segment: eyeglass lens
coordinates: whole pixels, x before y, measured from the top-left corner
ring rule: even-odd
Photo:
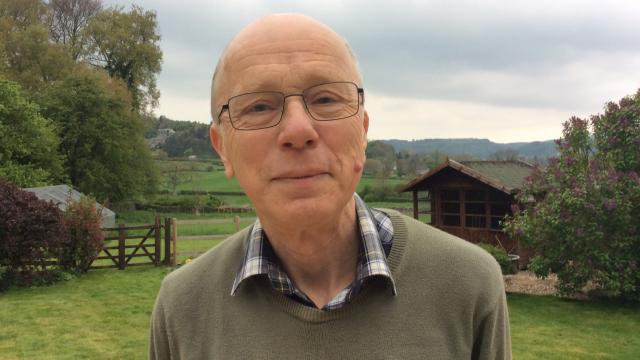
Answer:
[[[229,100],[229,115],[234,126],[239,129],[259,129],[274,126],[280,122],[282,115],[286,96],[279,92],[258,92],[239,95]],[[314,86],[303,91],[302,95],[308,112],[315,119],[321,121],[337,120],[355,115],[359,108],[359,99],[358,88],[354,83],[331,83]]]

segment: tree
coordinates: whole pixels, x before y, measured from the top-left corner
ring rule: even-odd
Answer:
[[[63,45],[49,43],[48,31],[42,21],[46,13],[46,8],[42,2],[37,0],[21,1],[0,0],[0,53],[2,57],[3,71],[7,77],[19,83],[26,90],[34,93],[41,90],[47,84],[65,77],[71,70],[73,66],[73,61]]]
[[[159,95],[156,85],[156,77],[161,69],[162,52],[158,44],[160,37],[157,32],[156,12],[152,11],[144,11],[141,7],[133,6],[131,11],[123,12],[121,8],[114,8],[102,11],[95,16],[84,31],[89,40],[90,50],[88,58],[91,63],[106,70],[110,76],[123,79],[132,95],[133,101],[132,105],[135,110],[145,112],[148,108],[157,106]]]
[[[396,162],[396,155],[395,150],[393,146],[382,141],[372,141],[368,143],[366,151],[366,157],[370,159],[377,159],[382,163],[383,167],[382,172],[379,176],[389,177],[394,170],[394,166]]]
[[[47,19],[51,40],[57,43],[68,45],[73,60],[77,61],[83,52],[86,52],[86,42],[83,38],[82,30],[86,27],[92,18],[97,15],[102,8],[101,0],[49,0],[48,7],[48,14]]]
[[[506,228],[511,235],[520,237],[524,243],[535,249],[539,255],[531,260],[531,268],[538,276],[546,276],[550,271],[558,274],[560,294],[569,295],[581,290],[589,281],[610,296],[640,300],[640,151],[640,89],[634,96],[624,98],[618,103],[608,103],[604,114],[591,117],[589,121],[573,117],[564,124],[563,137],[557,141],[559,157],[550,159],[547,169],[537,168],[523,187],[519,196],[521,202],[530,203],[523,209],[515,209],[514,217],[506,223]],[[589,130],[589,125],[593,126],[593,135]]]
[[[506,148],[497,151],[490,156],[491,160],[502,161],[514,161],[519,159],[519,155],[518,151],[511,148]]]
[[[58,84],[51,87],[42,97],[43,113],[56,122],[61,131],[61,151],[67,158],[66,168],[72,184],[84,192],[102,201],[106,199],[114,201],[135,197],[154,191],[157,185],[157,176],[149,150],[143,138],[144,131],[138,114],[131,110],[129,94],[121,81],[110,78],[102,72],[88,69],[79,69],[74,74]]]
[[[383,165],[381,161],[377,159],[369,159],[369,158],[365,161],[363,173],[367,175],[375,176],[377,177],[382,176],[383,170]]]
[[[37,105],[25,99],[19,87],[16,83],[0,78],[0,140],[0,177],[5,179],[21,187],[31,187],[45,185],[65,179],[63,167],[63,159],[58,150],[59,139],[53,122],[41,116]]]
[[[176,165],[164,173],[166,180],[167,185],[171,188],[172,194],[175,195],[177,191],[177,187],[181,184],[188,183],[192,182],[192,177],[183,175],[184,169],[180,168]]]

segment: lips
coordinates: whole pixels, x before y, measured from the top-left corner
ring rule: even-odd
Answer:
[[[326,171],[322,170],[315,170],[311,169],[309,170],[294,170],[281,173],[274,177],[273,176],[273,180],[298,180],[311,179],[320,176],[330,174]]]

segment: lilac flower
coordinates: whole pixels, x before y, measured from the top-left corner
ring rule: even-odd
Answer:
[[[511,205],[511,210],[513,214],[514,214],[518,213],[520,209],[519,210],[519,205],[516,203],[512,204]]]
[[[564,158],[564,163],[566,166],[570,166],[574,164],[575,163],[575,159],[573,157],[569,156],[569,157]]]
[[[617,203],[615,199],[614,198],[606,200],[604,205],[607,210],[613,210],[617,208]]]

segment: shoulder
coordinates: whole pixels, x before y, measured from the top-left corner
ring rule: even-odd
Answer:
[[[389,215],[394,226],[394,247],[405,242],[404,254],[398,268],[399,277],[411,275],[410,278],[422,278],[432,290],[436,289],[448,292],[464,293],[492,303],[504,295],[504,288],[502,274],[499,266],[493,257],[478,246],[460,238],[401,214],[395,211],[384,209],[383,211]]]
[[[189,264],[183,266],[167,275],[163,281],[159,295],[166,308],[174,305],[183,306],[187,300],[191,301],[201,298],[215,299],[230,293],[235,273],[241,264],[244,254],[245,242],[250,226],[229,237],[218,245],[199,256]]]

